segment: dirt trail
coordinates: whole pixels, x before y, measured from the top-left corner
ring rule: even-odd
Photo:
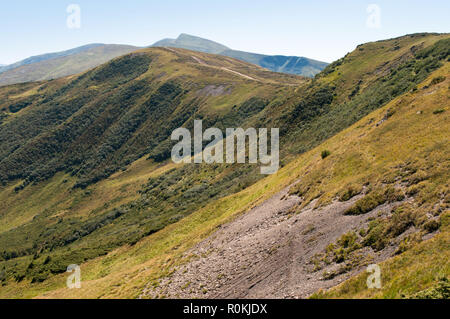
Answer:
[[[191,56],[192,58],[200,64],[203,65],[207,65],[204,61],[194,56]]]
[[[345,274],[341,274],[330,280],[323,280],[324,271],[335,271],[337,265],[331,265],[314,273],[311,258],[318,253],[322,253],[329,244],[336,241],[343,233],[361,228],[367,223],[367,219],[376,215],[382,210],[391,210],[389,205],[381,206],[368,214],[360,216],[344,216],[343,212],[361,197],[356,197],[345,203],[337,202],[320,209],[314,209],[314,202],[297,214],[291,216],[289,210],[300,202],[300,198],[288,195],[288,188],[284,190],[229,224],[225,225],[211,236],[186,253],[186,257],[193,257],[189,262],[177,268],[170,277],[162,279],[158,288],[147,287],[140,297],[151,298],[165,297],[170,298],[304,298],[321,288],[328,288],[336,285],[355,273],[364,270],[361,267]],[[389,248],[374,257],[374,263],[383,260],[392,254]]]
[[[223,67],[221,67],[221,69],[235,74],[250,80],[257,81],[256,79],[251,77],[230,69]]]
[[[222,67],[218,68],[217,66],[209,65],[199,58],[193,55],[190,56],[198,63],[203,66],[207,66],[213,68],[217,68],[224,71],[229,72],[244,78],[250,80],[260,82],[260,81],[252,77],[241,73],[230,69],[225,67]],[[177,51],[171,48],[167,47],[165,48],[175,53],[179,53]]]
[[[236,71],[229,69],[225,67],[220,67],[220,69],[234,74],[242,77],[246,79],[252,80],[254,81],[258,81],[258,80],[254,78]],[[211,66],[206,63],[202,60],[201,59],[194,56],[191,56],[195,61],[204,66],[207,66],[214,67],[216,66]]]

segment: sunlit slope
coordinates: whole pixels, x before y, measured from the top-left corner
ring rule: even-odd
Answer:
[[[279,89],[289,89],[290,85],[302,83],[302,78],[271,73],[236,60],[228,59],[187,51],[179,53],[168,49],[150,49],[125,56],[79,76],[45,83],[24,91],[18,86],[3,88],[5,101],[2,105],[2,123],[0,127],[0,180],[26,179],[25,184],[47,178],[58,171],[72,169],[81,179],[80,186],[85,186],[106,177],[145,154],[152,153],[156,160],[166,160],[170,151],[167,140],[173,130],[192,121],[195,115],[199,114],[216,122],[219,116],[221,122],[242,122],[261,110]],[[239,114],[233,107],[245,104],[248,109]]]
[[[311,151],[306,153],[282,169],[277,175],[269,177],[235,195],[219,200],[176,223],[130,247],[125,246],[105,256],[82,265],[83,288],[79,290],[64,289],[66,275],[53,276],[42,284],[18,283],[10,283],[1,289],[3,297],[13,296],[30,297],[41,294],[46,297],[77,298],[88,298],[137,297],[145,285],[169,273],[171,269],[186,261],[182,259],[182,253],[207,236],[217,227],[294,182],[301,181],[291,191],[311,187],[303,194],[306,203],[316,196],[323,205],[329,200],[340,195],[348,189],[348,185],[353,185],[386,183],[386,176],[408,178],[397,171],[405,163],[417,164],[426,177],[418,185],[420,191],[413,196],[420,205],[418,209],[431,207],[438,203],[448,206],[448,139],[450,132],[447,124],[448,118],[449,63],[426,79],[417,89],[394,100],[386,106],[376,111]],[[433,286],[437,275],[442,273],[448,276],[448,269],[442,267],[448,258],[439,247],[448,247],[448,230],[444,226],[436,237],[382,265],[382,270],[388,273],[383,282],[390,296],[398,296],[402,293],[414,293]],[[362,278],[357,280],[355,288],[341,289],[329,296],[373,296],[381,292],[365,290]],[[407,284],[407,291],[396,285],[396,272]],[[320,158],[323,150],[329,150],[331,155],[325,159]],[[446,201],[440,202],[441,193],[447,194]],[[401,277],[404,272],[420,275]],[[442,83],[433,79],[447,77]],[[390,117],[378,126],[389,112]]]
[[[0,217],[2,224],[0,231],[0,270],[4,269],[2,296],[34,297],[46,291],[64,287],[66,266],[73,263],[84,263],[83,272],[88,290],[56,292],[66,297],[131,297],[139,295],[145,285],[166,273],[169,265],[178,263],[183,252],[234,216],[275,193],[318,165],[311,176],[327,172],[324,178],[306,179],[291,191],[305,197],[305,203],[317,197],[322,205],[328,203],[337,193],[346,191],[350,182],[361,183],[374,170],[387,170],[392,160],[361,165],[351,159],[339,160],[337,173],[328,170],[330,161],[353,152],[362,135],[370,137],[400,120],[401,111],[389,112],[389,120],[377,127],[390,107],[404,109],[398,97],[436,98],[429,89],[412,91],[417,84],[430,85],[433,78],[428,76],[448,59],[448,42],[440,42],[446,35],[418,35],[367,45],[373,48],[355,52],[346,57],[339,68],[310,81],[298,77],[275,74],[236,60],[179,49],[150,49],[124,57],[81,75],[47,82],[11,86],[0,88],[0,154],[0,174],[6,186],[0,186]],[[166,156],[171,147],[168,138],[172,128],[183,126],[191,128],[193,119],[202,118],[208,126],[227,127],[280,127],[282,160],[286,167],[277,175],[261,181],[258,167],[250,165],[228,165],[174,166]],[[444,105],[431,110],[437,114],[423,113],[425,121],[445,119],[446,100],[435,100]],[[396,149],[385,133],[379,136],[380,158]],[[326,145],[298,157],[380,107],[364,121],[328,141]],[[412,117],[399,136],[417,126],[426,124]],[[359,91],[353,94],[354,88],[348,81],[356,76],[363,80]],[[319,154],[327,148],[332,154],[322,162]],[[325,179],[340,172],[346,176],[343,180]],[[374,63],[359,70],[366,59],[365,53]],[[389,66],[390,73],[376,73],[381,66]],[[400,49],[390,51],[387,47],[399,41]],[[422,48],[413,55],[410,49],[422,43]],[[416,149],[407,143],[401,153]],[[418,152],[431,143],[426,141],[417,147]],[[379,56],[370,53],[384,47]],[[442,88],[447,81],[429,87]],[[148,112],[136,122],[136,115]],[[370,146],[375,140],[364,140]],[[412,153],[418,158],[424,153]],[[402,63],[393,63],[402,57]]]
[[[262,177],[255,166],[188,166],[180,168],[170,162],[170,133],[181,125],[190,128],[194,119],[203,118],[205,124],[222,128],[228,127],[253,126],[274,97],[288,95],[299,85],[305,82],[304,78],[273,73],[239,61],[185,50],[161,49],[148,49],[118,59],[86,73],[53,81],[1,87],[1,173],[2,177],[0,215],[2,222],[0,237],[2,278],[39,282],[65,270],[65,263],[79,263],[97,257],[125,244],[131,244],[177,221],[213,200],[239,191]],[[27,267],[45,251],[51,252],[52,260],[38,267]]]
[[[124,45],[93,44],[63,52],[48,54],[40,56],[32,57],[0,69],[0,86],[8,85],[18,83],[47,80],[54,79],[82,72],[90,69],[106,62],[112,59],[139,49],[139,47]]]
[[[106,297],[136,297],[145,284],[165,275],[180,264],[187,261],[181,258],[184,251],[213,232],[215,228],[270,196],[282,188],[298,180],[300,184],[294,187],[293,191],[305,185],[315,186],[313,181],[322,180],[318,186],[322,191],[318,202],[339,196],[351,184],[358,185],[369,183],[374,186],[385,181],[385,176],[404,177],[397,171],[400,164],[419,163],[421,171],[430,176],[418,184],[421,190],[414,197],[420,205],[417,209],[430,207],[440,202],[441,192],[447,193],[447,200],[440,205],[448,205],[448,138],[450,134],[449,127],[444,124],[449,120],[448,81],[449,67],[448,62],[445,67],[428,78],[417,90],[396,99],[388,105],[366,117],[357,123],[313,150],[303,155],[280,171],[277,175],[265,179],[237,194],[220,200],[138,243],[133,247],[124,247],[106,256],[83,265],[82,270],[86,280],[82,290],[64,290],[64,275],[50,279],[45,285],[16,284],[5,290],[6,294],[21,291],[42,291],[62,288],[45,294],[46,297],[79,298]],[[383,282],[389,295],[400,297],[401,293],[414,293],[433,286],[439,274],[448,275],[448,268],[444,268],[448,257],[441,249],[448,246],[448,228],[444,226],[434,239],[427,241],[382,265],[382,271],[388,272]],[[365,290],[364,278],[357,280],[356,288],[346,288],[349,284],[329,296],[376,296],[381,292]],[[439,76],[448,77],[444,82],[423,88]],[[323,160],[320,155],[325,148],[332,154]],[[394,112],[382,125],[375,125],[384,119],[387,112]],[[399,279],[390,273],[399,275],[405,286],[395,284]],[[421,165],[426,159],[432,160],[433,165]],[[312,195],[316,189],[311,189]]]
[[[450,170],[449,141],[450,136],[449,115],[449,83],[450,68],[448,63],[415,90],[386,109],[386,114],[393,114],[386,122],[381,124],[377,134],[373,134],[368,148],[358,142],[346,149],[346,154],[338,155],[338,160],[329,159],[335,164],[330,167],[322,167],[322,172],[311,175],[295,187],[293,191],[300,191],[313,185],[312,178],[325,178],[318,187],[311,187],[308,192],[322,192],[323,203],[330,200],[334,191],[341,188],[335,195],[340,196],[351,188],[360,187],[365,183],[375,186],[402,185],[406,195],[413,198],[412,204],[407,206],[413,214],[413,220],[403,219],[402,223],[412,223],[405,230],[410,227],[418,229],[421,236],[430,231],[438,231],[432,239],[422,242],[418,236],[411,236],[401,243],[399,250],[401,254],[381,264],[382,289],[368,289],[366,281],[369,274],[364,272],[329,291],[318,293],[314,297],[329,298],[448,298],[448,282],[450,274],[449,255],[450,240],[449,217],[450,200],[449,193]],[[363,126],[378,118],[369,117]],[[385,227],[384,237],[389,234]],[[386,222],[382,220],[380,225]]]
[[[233,50],[223,45],[209,40],[186,34],[182,34],[176,39],[164,39],[153,44],[152,47],[166,47],[181,48],[208,53],[217,54],[234,58],[263,67],[274,72],[280,72],[310,77],[313,77],[321,71],[327,66],[327,63],[318,61],[303,57],[291,56],[280,56],[282,55],[273,56]]]

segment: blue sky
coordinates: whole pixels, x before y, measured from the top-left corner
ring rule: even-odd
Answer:
[[[114,43],[146,46],[166,37],[176,37],[181,33],[192,34],[220,42],[234,49],[269,54],[298,55],[329,62],[336,60],[355,48],[357,44],[418,32],[450,32],[450,1],[446,0],[369,0],[314,1],[290,0],[218,0],[166,0],[162,1],[146,0],[73,0],[69,1],[55,0],[16,0],[2,2],[0,14],[0,41],[2,45],[0,52],[0,64],[9,64],[33,55],[64,50],[90,43]],[[78,4],[81,9],[81,29],[68,29],[66,22],[68,15],[66,11],[69,4]],[[370,4],[376,4],[381,10],[379,28],[367,27],[368,14],[367,9]]]

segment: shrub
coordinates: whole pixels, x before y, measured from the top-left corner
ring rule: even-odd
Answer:
[[[423,225],[424,230],[425,230],[429,233],[431,233],[437,231],[440,227],[440,222],[436,220],[430,220]]]
[[[363,198],[359,200],[351,207],[345,212],[345,215],[359,215],[366,214],[380,205],[385,203],[387,201],[386,200],[382,193],[378,192],[372,192],[367,195]]]
[[[381,188],[370,193],[363,198],[359,200],[351,207],[345,212],[345,215],[360,215],[365,214],[371,211],[377,207],[387,202],[394,202],[404,200],[405,196],[401,190],[390,186],[385,189],[384,192]]]
[[[377,220],[376,220],[369,222],[369,226],[364,239],[362,243],[364,246],[368,246],[373,248],[375,250],[382,250],[385,246],[387,242],[387,239],[383,236],[384,234],[384,225],[381,221]]]
[[[339,201],[344,202],[348,201],[349,200],[355,196],[361,193],[362,189],[362,186],[358,185],[349,185],[345,191],[339,195]]]
[[[337,263],[341,263],[347,260],[349,255],[354,251],[362,247],[358,242],[358,235],[353,231],[351,231],[345,234],[344,234],[339,238],[335,244],[331,243],[331,244],[327,246],[326,251],[325,258],[326,260],[329,255],[333,261]]]
[[[443,278],[440,278],[438,284],[426,290],[420,292],[409,297],[411,299],[449,299],[450,297],[450,284],[449,280],[445,277],[441,277]]]
[[[436,76],[438,77],[434,77],[430,83],[430,86],[435,85],[444,81],[447,78],[444,76]]]
[[[345,261],[347,256],[347,252],[344,248],[340,247],[335,250],[334,251],[334,261],[337,263],[341,263]]]
[[[395,252],[396,255],[400,254],[410,249],[422,240],[420,234],[416,233],[415,234],[408,236],[401,241],[398,247],[398,248]]]
[[[342,247],[353,251],[354,250],[360,247],[359,246],[357,243],[358,236],[357,235],[355,232],[350,232],[340,236],[342,237],[338,240],[338,244]]]
[[[419,213],[412,211],[410,208],[402,206],[403,207],[399,207],[394,211],[392,216],[387,224],[385,234],[389,237],[396,237],[400,235],[413,225],[417,225],[420,219],[418,218],[420,217]]]
[[[331,155],[331,152],[329,150],[326,150],[322,151],[321,155],[322,159],[324,159]]]
[[[43,263],[44,265],[48,264],[51,260],[51,257],[49,256],[47,256],[44,261]]]
[[[391,203],[394,202],[401,201],[406,198],[402,190],[400,189],[398,189],[392,186],[389,187],[387,187],[384,194],[386,201],[387,202]]]
[[[334,88],[329,86],[322,86],[306,92],[306,94],[293,111],[291,116],[293,120],[299,120],[303,122],[310,121],[316,117],[325,113],[330,110],[330,106],[333,101],[334,97]]]

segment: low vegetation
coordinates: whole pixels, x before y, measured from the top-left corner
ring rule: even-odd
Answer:
[[[391,203],[401,201],[406,197],[401,190],[391,186],[384,188],[380,188],[372,191],[361,199],[357,201],[354,205],[345,212],[346,215],[358,215],[367,213],[379,206],[386,203]]]
[[[5,116],[0,125],[0,177],[4,185],[0,189],[0,243],[1,297],[137,297],[144,286],[159,279],[184,262],[184,252],[209,235],[218,227],[294,182],[290,192],[303,198],[298,210],[315,201],[315,208],[338,199],[344,203],[360,195],[348,214],[366,214],[383,204],[395,204],[389,215],[376,217],[364,228],[344,235],[327,250],[327,261],[356,267],[362,263],[358,253],[362,248],[378,250],[413,227],[424,233],[440,233],[427,243],[412,237],[399,244],[396,268],[406,261],[417,269],[429,268],[424,276],[411,281],[405,293],[393,282],[387,295],[412,294],[432,287],[435,283],[430,274],[438,270],[448,273],[437,251],[446,245],[445,217],[443,213],[448,207],[448,130],[445,124],[449,113],[432,114],[437,105],[448,105],[448,79],[427,88],[433,78],[448,74],[448,40],[438,35],[419,35],[368,45],[348,56],[312,81],[298,80],[292,88],[292,78],[269,79],[265,72],[240,63],[226,66],[249,74],[259,81],[251,81],[225,71],[217,81],[217,69],[200,66],[188,55],[171,53],[163,49],[154,49],[114,62],[115,67],[127,69],[130,63],[136,63],[136,72],[112,74],[111,65],[105,65],[75,78],[0,89],[0,110]],[[166,160],[171,146],[168,139],[172,128],[180,126],[191,128],[193,118],[202,118],[207,125],[221,128],[237,126],[280,127],[283,167],[278,174],[263,179],[252,165],[203,165],[189,166],[175,165]],[[82,264],[84,289],[75,291],[64,290],[64,268],[71,263]],[[232,93],[221,96],[203,96],[197,92],[208,85],[220,85],[229,85]],[[10,107],[26,100],[33,95],[33,103],[13,113]],[[359,286],[349,292],[329,296],[354,296],[368,293]],[[206,55],[199,55],[202,60],[214,64],[222,62]],[[353,94],[353,84],[362,80],[359,90]],[[418,249],[422,259],[412,258],[410,254]],[[92,98],[98,89],[105,94]],[[200,73],[202,83],[194,81]],[[329,153],[322,159],[321,152],[325,150]],[[393,52],[389,46],[400,46]],[[365,66],[356,66],[367,59]]]

